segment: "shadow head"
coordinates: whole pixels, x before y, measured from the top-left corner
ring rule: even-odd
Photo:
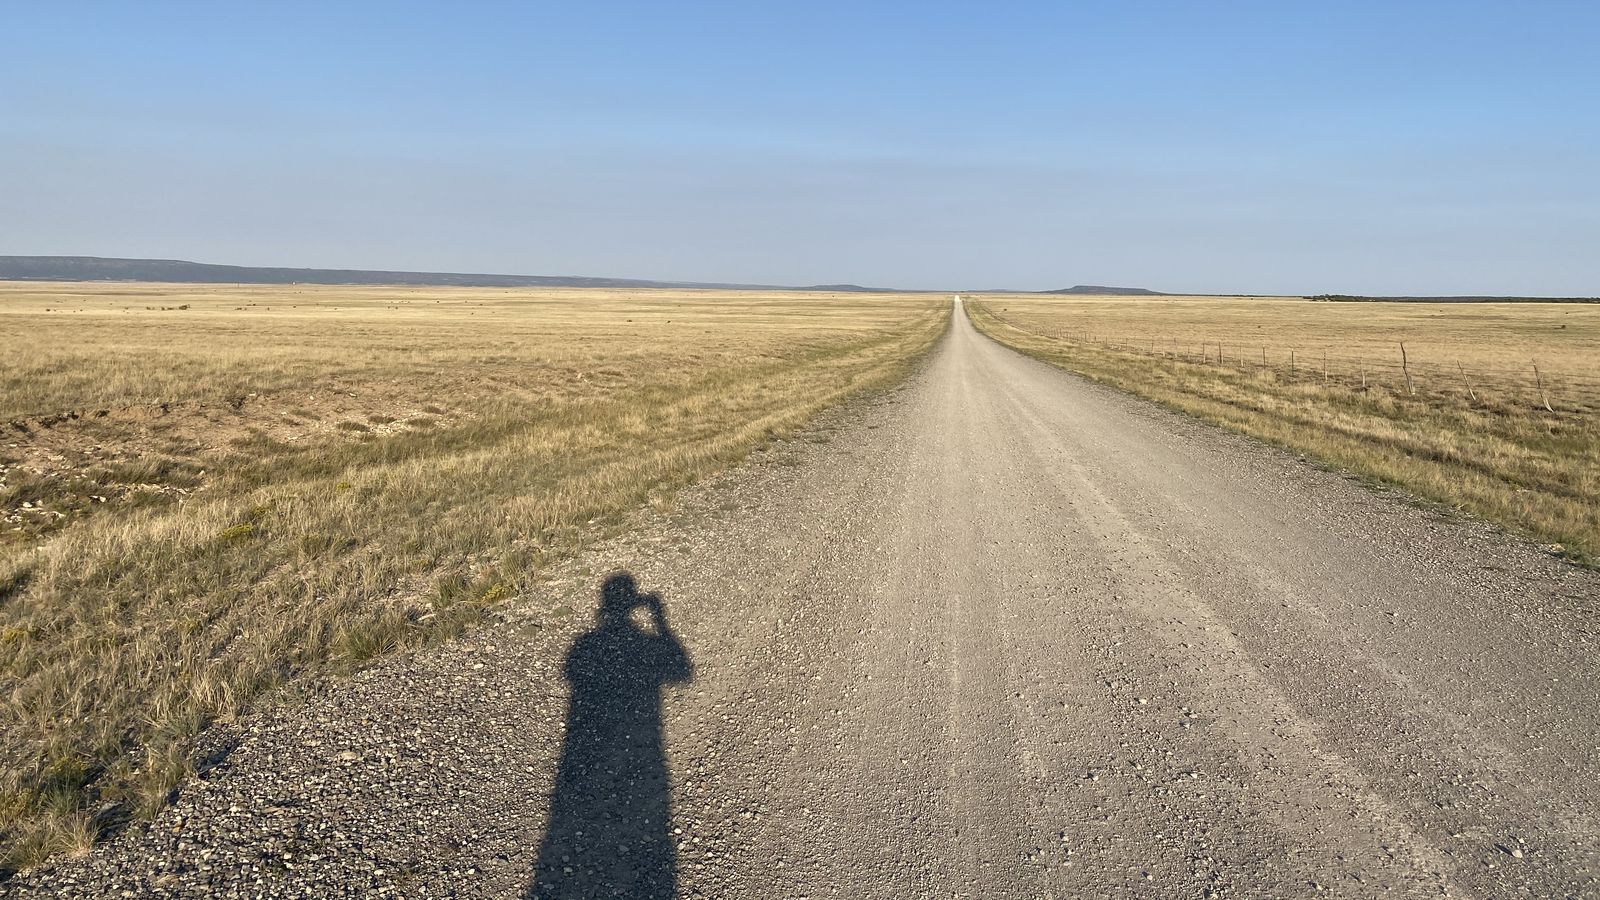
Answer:
[[[601,602],[597,617],[604,622],[619,624],[627,620],[634,609],[647,605],[648,598],[638,592],[636,582],[632,575],[627,573],[620,573],[608,577],[603,584],[601,591]]]

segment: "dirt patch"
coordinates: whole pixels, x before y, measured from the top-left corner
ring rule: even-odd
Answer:
[[[40,417],[13,419],[0,426],[0,542],[34,542],[104,510],[180,504],[228,472],[291,448],[374,439],[408,430],[444,427],[467,418],[435,403],[420,403],[385,395],[379,391],[341,388],[270,395],[245,394],[220,404],[194,401],[68,411]]]

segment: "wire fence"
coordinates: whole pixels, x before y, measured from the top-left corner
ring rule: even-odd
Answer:
[[[1473,405],[1511,404],[1530,407],[1554,413],[1589,413],[1600,411],[1600,371],[1572,371],[1571,366],[1551,368],[1531,356],[1525,365],[1488,365],[1465,354],[1453,358],[1434,347],[1421,348],[1398,341],[1390,348],[1349,352],[1317,347],[1261,343],[1195,340],[1170,336],[1156,337],[1105,336],[1088,331],[1055,333],[1054,337],[1089,347],[1240,372],[1265,374],[1290,383],[1316,383],[1363,392],[1380,390],[1403,396],[1461,401]]]

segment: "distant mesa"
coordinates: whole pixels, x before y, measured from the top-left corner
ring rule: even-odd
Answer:
[[[666,281],[582,276],[548,276],[231,266],[175,260],[58,256],[0,256],[0,280],[165,282],[178,283],[247,284],[392,285],[502,287],[666,288],[722,290],[774,290],[848,292],[886,292],[893,290],[848,284],[801,286]]]
[[[1127,296],[1167,296],[1161,292],[1140,288],[1091,285],[1075,285],[1074,287],[1040,292],[1046,294],[1075,295],[1104,295]]]

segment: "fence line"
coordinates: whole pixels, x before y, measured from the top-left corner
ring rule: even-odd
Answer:
[[[1389,357],[1329,353],[1326,348],[1311,347],[1321,355],[1321,376],[1305,372],[1300,360],[1303,347],[1209,341],[1186,345],[1177,337],[1112,337],[1089,331],[1069,331],[1051,335],[1070,342],[1118,352],[1240,371],[1266,373],[1295,382],[1313,378],[1325,385],[1345,385],[1364,392],[1379,388],[1400,392],[1410,397],[1460,395],[1475,405],[1496,399],[1524,401],[1554,413],[1576,406],[1600,410],[1600,373],[1553,372],[1532,358],[1525,368],[1482,365],[1468,368],[1460,358],[1442,362],[1418,357],[1415,348],[1397,340]]]

